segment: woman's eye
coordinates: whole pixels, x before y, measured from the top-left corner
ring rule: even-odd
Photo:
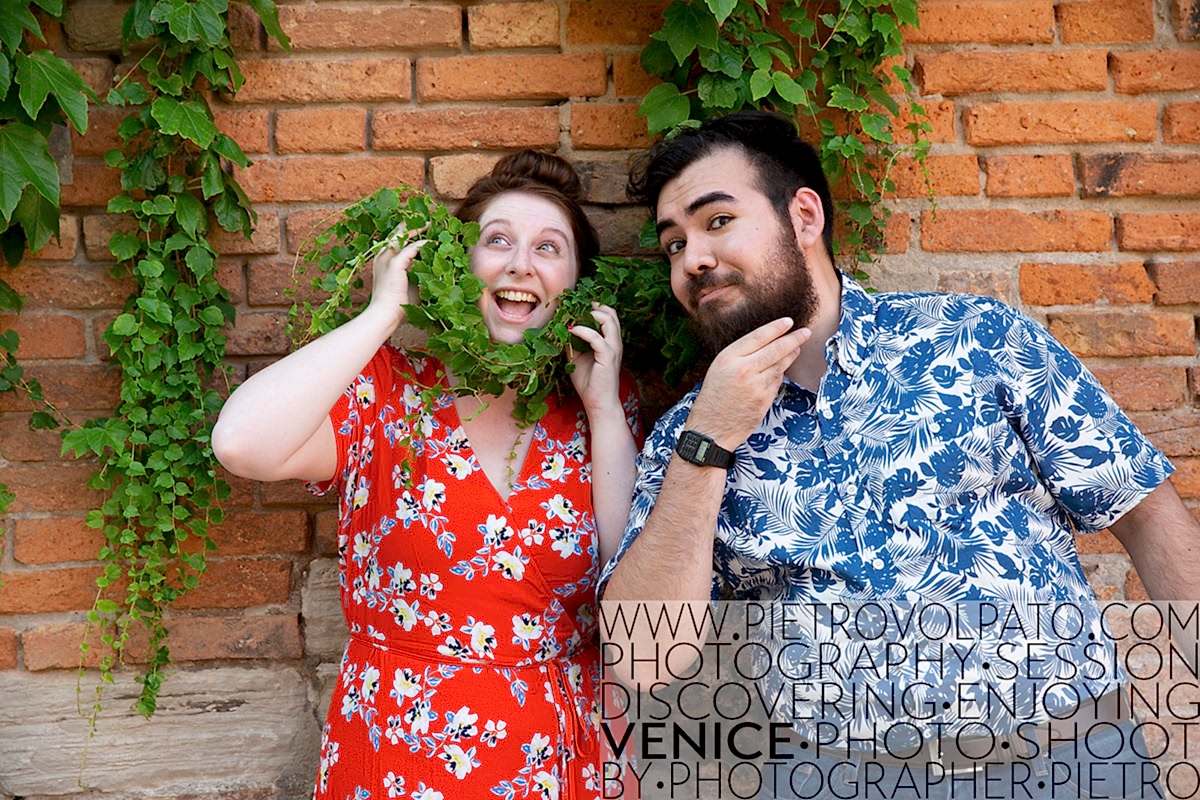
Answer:
[[[505,239],[502,235],[498,234],[494,234],[489,236],[487,240],[487,244],[500,244],[507,243]]]
[[[557,244],[550,242],[545,242],[539,246],[539,249],[557,254],[561,251]]]

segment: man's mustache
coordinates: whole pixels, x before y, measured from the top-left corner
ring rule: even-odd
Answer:
[[[690,307],[694,309],[698,307],[699,294],[707,289],[727,285],[741,285],[744,281],[740,274],[733,272],[718,276],[714,271],[705,271],[694,277],[690,278],[686,289]]]

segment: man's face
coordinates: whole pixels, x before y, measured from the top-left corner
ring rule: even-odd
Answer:
[[[689,313],[695,331],[714,353],[756,328],[784,316],[792,317],[797,328],[810,324],[818,309],[818,300],[790,219],[785,224],[757,184],[755,168],[740,150],[726,147],[698,160],[665,185],[658,200],[657,221],[660,242],[670,261],[673,293]]]

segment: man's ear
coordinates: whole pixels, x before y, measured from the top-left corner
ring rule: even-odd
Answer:
[[[823,247],[822,238],[825,222],[825,214],[819,195],[810,188],[801,187],[794,195],[789,204],[789,214],[795,233],[797,245],[803,252],[815,247]]]

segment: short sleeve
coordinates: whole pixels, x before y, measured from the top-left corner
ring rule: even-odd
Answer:
[[[645,444],[645,434],[641,419],[640,400],[640,394],[636,380],[633,375],[625,370],[620,373],[619,396],[625,416],[626,422],[629,427],[639,449]]]
[[[1165,480],[1175,470],[1167,458],[1135,426],[1081,362],[1037,322],[1009,308],[1014,318],[1006,336],[1007,388],[1011,393],[1006,411],[1026,445],[1042,480],[1080,532],[1100,531],[1125,514]]]

